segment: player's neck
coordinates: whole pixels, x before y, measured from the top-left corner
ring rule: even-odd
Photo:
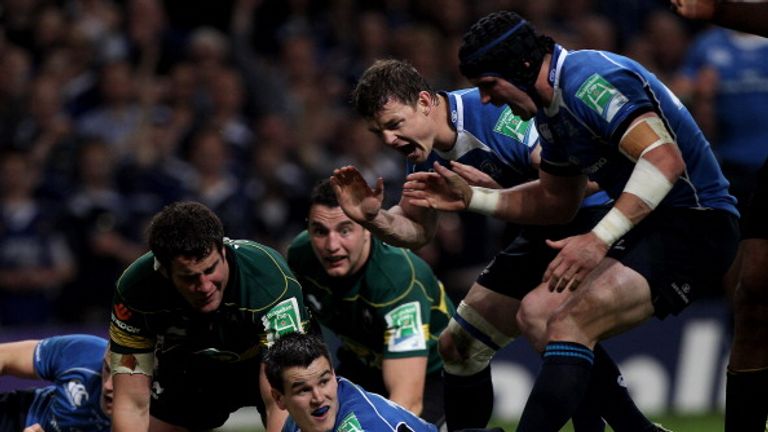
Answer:
[[[436,130],[434,147],[438,150],[446,152],[452,149],[456,142],[457,136],[457,132],[450,120],[450,105],[447,96],[443,94],[438,94],[438,105],[434,107],[433,112],[434,117],[432,120],[436,126]]]

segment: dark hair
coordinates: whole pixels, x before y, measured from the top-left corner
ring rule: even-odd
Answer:
[[[332,361],[327,347],[321,337],[313,334],[309,334],[293,332],[281,336],[267,351],[264,357],[265,373],[268,381],[273,388],[281,393],[284,391],[283,374],[284,369],[292,367],[308,367],[312,362],[321,357],[325,357],[332,366]]]
[[[310,197],[310,205],[314,205],[318,204],[333,208],[339,207],[338,199],[332,187],[328,178],[324,178],[317,182],[313,188]]]
[[[470,79],[486,75],[500,76],[524,91],[530,94],[537,78],[545,55],[554,51],[554,42],[551,38],[537,33],[533,26],[517,14],[510,11],[498,11],[483,17],[465,33],[459,52],[460,70],[463,75]]]
[[[438,101],[437,94],[415,68],[407,62],[394,59],[381,59],[374,62],[363,74],[358,81],[351,98],[353,107],[362,117],[369,119],[375,116],[389,100],[393,99],[411,106],[416,106],[420,91],[426,91],[430,93],[434,102]]]
[[[172,260],[180,256],[202,259],[206,257],[214,250],[222,250],[224,234],[222,223],[215,213],[201,203],[195,202],[176,202],[166,206],[163,210],[153,217],[148,229],[148,238],[149,246],[156,258],[164,267],[169,268]]]

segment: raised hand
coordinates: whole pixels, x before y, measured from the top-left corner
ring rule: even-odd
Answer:
[[[466,209],[472,196],[472,189],[465,179],[452,171],[435,162],[434,167],[435,172],[418,172],[409,174],[404,185],[403,196],[407,198],[410,204],[415,206],[447,211],[460,211]]]
[[[469,185],[495,189],[500,189],[501,187],[494,179],[484,172],[472,166],[455,161],[450,161],[451,169],[462,177]]]
[[[714,16],[715,12],[716,0],[670,0],[670,3],[674,11],[685,18],[701,20],[711,20]]]
[[[353,166],[345,166],[335,170],[333,174],[330,178],[330,182],[337,197],[339,205],[348,217],[361,224],[373,220],[381,210],[384,194],[383,178],[379,177],[376,184],[375,189],[371,189],[358,170]]]

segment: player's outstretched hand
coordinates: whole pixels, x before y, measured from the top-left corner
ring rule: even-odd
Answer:
[[[353,166],[345,166],[335,170],[333,174],[330,178],[330,182],[336,195],[340,206],[347,216],[359,223],[363,223],[373,220],[377,215],[381,209],[384,193],[383,179],[379,177],[376,184],[375,189],[371,189],[358,170]]]
[[[700,20],[711,20],[714,16],[715,12],[716,0],[670,0],[670,3],[673,10],[680,15],[686,18]]]
[[[434,167],[435,172],[418,172],[409,174],[403,187],[403,196],[407,198],[412,205],[446,211],[460,211],[466,209],[472,196],[472,190],[468,183],[459,175],[435,162]]]
[[[35,423],[35,424],[29,426],[24,429],[23,428],[23,432],[45,432],[41,425],[39,423]]]
[[[491,176],[473,166],[454,161],[450,161],[451,169],[465,179],[469,185],[495,189],[500,189],[501,187]]]

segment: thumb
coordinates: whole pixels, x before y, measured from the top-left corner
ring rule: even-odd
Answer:
[[[560,240],[552,240],[546,239],[545,241],[547,245],[551,248],[556,249],[562,249],[565,245],[565,241],[564,239]]]
[[[383,194],[384,188],[384,181],[382,177],[378,177],[376,183],[374,192],[376,196]]]

